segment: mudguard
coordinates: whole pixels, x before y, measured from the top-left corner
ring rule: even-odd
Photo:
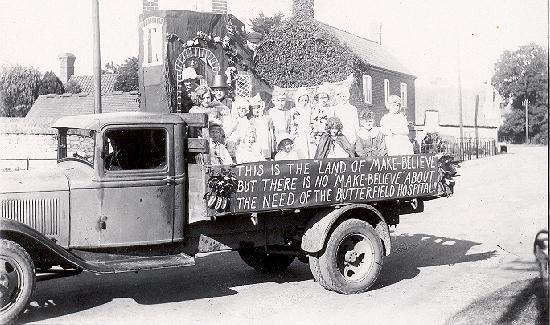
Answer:
[[[389,228],[382,215],[377,209],[370,205],[364,204],[349,204],[341,207],[330,212],[324,211],[317,213],[310,221],[307,226],[306,231],[302,238],[301,249],[309,253],[316,253],[323,249],[329,233],[337,221],[341,219],[346,219],[351,217],[366,221],[371,224],[381,239],[384,245],[384,252],[386,256],[390,254],[391,250],[391,244]]]
[[[94,271],[95,268],[46,237],[42,234],[34,229],[24,224],[14,220],[5,218],[0,218],[0,239],[6,239],[17,243],[23,247],[29,254],[35,263],[38,261],[42,263],[55,262],[55,264],[62,264],[69,265],[78,269],[82,269]]]

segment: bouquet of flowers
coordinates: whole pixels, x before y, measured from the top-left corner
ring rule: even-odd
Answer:
[[[219,172],[215,172],[210,168],[208,171],[209,176],[208,185],[209,191],[204,196],[204,198],[207,202],[207,206],[219,212],[223,212],[228,210],[230,197],[236,185],[237,180],[229,168],[224,168],[222,167]]]

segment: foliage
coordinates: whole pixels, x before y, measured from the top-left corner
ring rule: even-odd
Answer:
[[[504,51],[495,66],[495,72],[492,78],[492,84],[511,107],[512,111],[506,115],[504,123],[500,130],[500,134],[509,138],[514,142],[523,142],[525,138],[525,111],[522,103],[525,99],[529,99],[529,132],[532,140],[538,143],[547,143],[548,120],[548,53],[544,48],[536,44],[523,45],[516,51]]]
[[[104,68],[102,69],[101,70],[101,74],[115,74],[119,73],[119,65],[115,66],[113,62],[112,61],[106,63]]]
[[[295,16],[286,20],[272,30],[258,46],[254,60],[257,75],[273,86],[286,87],[313,86],[318,85],[325,81],[334,82],[343,80],[356,70],[363,68],[363,62],[346,46],[341,44],[339,40],[327,31],[316,21],[303,16]]]
[[[119,74],[114,85],[114,89],[118,91],[123,91],[127,92],[137,90],[139,89],[138,82],[138,71],[139,65],[138,58],[134,57],[130,57],[125,60],[124,64],[116,66],[115,70]]]
[[[65,91],[63,84],[60,79],[56,76],[54,72],[48,71],[43,75],[38,91],[39,95],[54,94],[63,94]]]
[[[24,117],[38,96],[38,92],[41,79],[41,75],[39,71],[32,67],[25,67],[18,65],[17,66],[7,67],[0,72],[0,85],[1,109],[0,116],[15,117]]]
[[[73,80],[69,80],[65,86],[65,91],[69,93],[76,94],[81,93],[82,91],[80,84]]]
[[[263,12],[260,12],[258,16],[250,20],[252,26],[252,30],[263,35],[264,36],[270,33],[273,28],[281,24],[283,19],[284,15],[280,12],[271,17],[265,16]]]

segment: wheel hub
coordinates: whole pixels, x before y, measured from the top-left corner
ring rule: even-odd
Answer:
[[[9,262],[4,260],[0,258],[0,308],[4,308],[6,306],[11,302],[12,298],[17,291],[19,283],[19,276],[14,268]]]
[[[343,240],[338,250],[339,260],[339,268],[342,275],[349,281],[359,281],[367,275],[371,267],[372,259],[367,258],[372,252],[372,248],[369,244],[367,239],[362,234],[355,234],[347,237]]]

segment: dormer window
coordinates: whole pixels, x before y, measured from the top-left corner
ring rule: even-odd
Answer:
[[[148,17],[143,23],[143,44],[144,52],[142,66],[150,66],[159,65],[163,63],[163,31],[162,33],[163,18],[157,17]]]

